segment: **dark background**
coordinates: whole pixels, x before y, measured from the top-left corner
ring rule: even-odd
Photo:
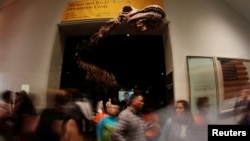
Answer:
[[[163,40],[162,36],[154,35],[109,35],[98,43],[99,44],[89,47],[91,48],[84,52],[83,51],[84,61],[90,62],[106,70],[114,75],[118,83],[118,87],[111,90],[108,94],[104,94],[100,91],[94,92],[90,89],[98,89],[98,85],[88,83],[85,83],[85,73],[77,67],[75,63],[74,56],[77,46],[84,41],[88,41],[90,37],[88,36],[77,36],[67,37],[64,57],[62,70],[61,83],[61,88],[68,87],[73,87],[87,93],[92,93],[92,98],[96,99],[101,98],[112,96],[118,96],[118,92],[121,88],[129,90],[134,88],[142,90],[146,93],[147,98],[150,103],[161,104],[165,103],[166,95],[166,86],[165,63]]]

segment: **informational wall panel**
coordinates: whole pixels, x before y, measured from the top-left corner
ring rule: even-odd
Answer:
[[[217,87],[215,69],[214,61],[213,57],[197,57],[189,56],[187,57],[188,71],[189,80],[190,96],[190,100],[191,108],[192,112],[195,116],[198,112],[196,104],[197,98],[200,97],[207,96],[209,99],[209,106],[210,104],[209,111],[209,116],[215,120],[216,120],[217,116]]]
[[[62,22],[91,19],[103,19],[116,18],[119,14],[124,6],[131,6],[135,8],[136,9],[141,9],[149,5],[158,5],[164,8],[163,0],[153,0],[155,1],[149,0],[101,0],[77,0],[79,1],[74,1],[68,2],[64,11],[64,13],[62,17]]]

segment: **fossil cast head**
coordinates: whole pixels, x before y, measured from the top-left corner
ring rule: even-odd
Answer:
[[[134,28],[138,31],[142,31],[153,30],[153,29],[158,27],[164,20],[166,16],[164,9],[157,5],[150,5],[148,6],[147,6],[142,9],[137,9],[131,6],[124,6],[116,18],[111,19],[107,21],[105,25],[101,26],[98,31],[93,34],[90,38],[90,39],[79,45],[77,48],[75,55],[77,61],[78,67],[82,69],[87,72],[86,79],[87,80],[98,82],[102,82],[106,85],[111,86],[117,85],[117,83],[116,79],[112,73],[110,73],[103,69],[95,65],[90,62],[86,62],[83,58],[89,55],[88,52],[93,49],[91,48],[98,44],[100,40],[104,39],[113,28],[120,25],[120,24],[124,23],[128,24],[130,28]]]

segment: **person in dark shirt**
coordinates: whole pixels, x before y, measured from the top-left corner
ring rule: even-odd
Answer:
[[[244,89],[240,91],[240,99],[236,102],[234,108],[235,108],[235,112],[236,116],[237,114],[241,114],[245,112],[246,110],[247,105],[249,102],[249,98],[248,100],[250,90],[248,89]]]
[[[248,102],[246,109],[246,110],[243,117],[242,118],[238,123],[240,125],[250,125],[250,102]]]
[[[57,89],[59,90],[54,90],[54,93],[52,93],[54,96],[54,105],[51,107],[46,108],[43,110],[42,111],[40,115],[40,119],[38,123],[37,127],[35,131],[35,141],[59,141],[60,139],[60,132],[62,127],[62,123],[66,113],[65,114],[66,107],[67,109],[67,104],[71,102],[72,100],[72,93],[64,89]]]
[[[129,96],[128,92],[125,92],[123,96],[124,96],[124,98],[120,103],[121,109],[123,109],[121,110],[126,109],[127,106],[129,101]]]

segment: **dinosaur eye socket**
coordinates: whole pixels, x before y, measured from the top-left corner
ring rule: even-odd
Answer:
[[[133,10],[131,6],[124,6],[122,10],[124,12],[129,12]]]

